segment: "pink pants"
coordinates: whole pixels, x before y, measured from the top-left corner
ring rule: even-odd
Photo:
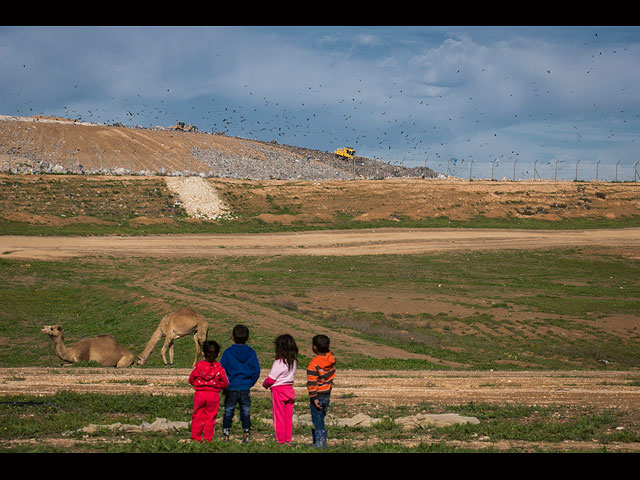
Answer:
[[[193,409],[191,429],[191,439],[200,442],[204,439],[211,442],[214,432],[216,416],[218,411],[220,400],[218,392],[210,391],[195,391],[193,399]]]
[[[292,385],[283,385],[272,387],[271,390],[273,409],[273,423],[275,432],[276,440],[280,443],[290,442],[292,435],[292,420],[294,405],[295,393]]]

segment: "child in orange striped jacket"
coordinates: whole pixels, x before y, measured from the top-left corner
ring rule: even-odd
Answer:
[[[321,448],[326,447],[326,442],[327,434],[325,426],[325,420],[326,414],[330,401],[331,392],[335,375],[335,358],[330,349],[330,339],[325,335],[315,335],[312,340],[312,350],[315,355],[307,367],[307,385],[310,401],[310,409],[313,426],[312,430],[313,446]]]

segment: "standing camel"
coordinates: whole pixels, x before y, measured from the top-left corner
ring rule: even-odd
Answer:
[[[63,341],[64,337],[63,328],[59,325],[53,325],[51,326],[43,326],[41,332],[49,336],[55,349],[57,356],[62,360],[69,363],[74,363],[82,361],[94,361],[100,364],[104,367],[116,367],[120,368],[127,367],[133,364],[134,360],[134,354],[119,344],[113,336],[109,335],[99,335],[95,337],[82,339],[69,347],[65,346]]]
[[[137,361],[137,365],[144,365],[147,361],[155,347],[162,337],[166,337],[161,352],[164,364],[167,365],[166,352],[168,348],[169,351],[169,364],[173,365],[174,353],[174,340],[187,335],[194,334],[194,340],[196,349],[194,367],[202,351],[202,343],[207,340],[208,330],[208,324],[204,316],[189,308],[183,308],[166,315],[161,320],[157,328],[151,337],[145,348],[138,356]]]

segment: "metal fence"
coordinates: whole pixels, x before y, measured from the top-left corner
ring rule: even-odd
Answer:
[[[528,165],[517,159],[509,161],[498,159],[488,162],[480,162],[475,159],[464,161],[456,161],[452,158],[447,161],[445,170],[445,164],[439,164],[444,171],[439,175],[447,177],[465,178],[471,180],[475,179],[520,181],[525,180],[541,181],[545,180],[550,181],[568,180],[579,181],[627,182],[631,181],[636,182],[640,181],[639,161],[635,161],[632,165],[621,161],[603,164],[602,161],[584,163],[580,160],[573,162],[558,160],[542,163],[537,160]],[[424,166],[429,167],[428,160]]]

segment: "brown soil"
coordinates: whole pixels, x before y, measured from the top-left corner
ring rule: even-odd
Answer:
[[[632,258],[640,258],[640,228],[619,229],[552,231],[545,230],[407,229],[351,230],[265,234],[157,235],[143,236],[65,237],[0,236],[0,251],[4,252],[3,258],[60,258],[91,255],[100,256],[163,256],[178,257],[244,255],[268,256],[273,255],[355,255],[378,254],[411,254],[461,250],[462,251],[508,249],[541,249],[576,246],[585,247],[600,247],[620,251]]]
[[[640,372],[600,371],[538,371],[534,372],[476,371],[388,371],[342,370],[337,377],[334,395],[343,403],[351,404],[414,405],[422,402],[446,405],[454,405],[472,402],[494,404],[514,404],[548,406],[556,405],[587,406],[635,411],[640,403],[640,389],[628,384],[640,380]],[[47,395],[66,390],[100,393],[142,393],[163,395],[192,394],[192,389],[186,381],[191,370],[183,368],[133,368],[123,369],[92,367],[21,367],[0,369],[0,395],[28,394],[33,395]],[[304,379],[300,376],[293,387],[300,396],[306,393]],[[268,396],[267,392],[255,387],[255,396]],[[260,378],[268,374],[266,369]]]

